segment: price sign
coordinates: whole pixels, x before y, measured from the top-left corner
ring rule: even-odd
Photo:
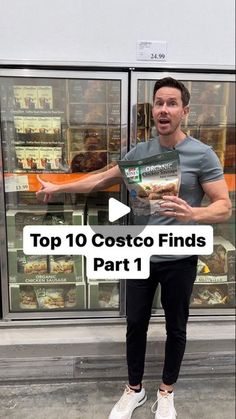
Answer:
[[[161,41],[138,41],[137,44],[137,60],[144,61],[163,61],[163,62],[167,60],[167,42]]]
[[[27,191],[29,190],[29,186],[28,177],[27,175],[17,176],[19,175],[11,175],[13,176],[9,176],[5,177],[5,191],[6,193],[11,192],[16,192]]]

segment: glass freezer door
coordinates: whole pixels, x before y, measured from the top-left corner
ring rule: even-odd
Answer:
[[[220,224],[213,224],[214,232],[214,249],[213,254],[207,257],[199,256],[197,279],[194,286],[191,303],[192,313],[197,314],[222,314],[231,313],[235,303],[235,77],[229,74],[209,74],[158,72],[137,72],[133,71],[131,81],[131,122],[132,142],[133,146],[140,142],[145,142],[152,138],[158,136],[152,117],[153,89],[156,80],[169,76],[182,81],[190,91],[190,112],[183,122],[182,127],[186,134],[196,138],[206,144],[212,146],[219,158],[224,169],[224,173],[233,205],[233,213],[231,218],[228,222]],[[158,288],[153,305],[153,312],[158,313],[161,307],[160,298],[160,292]]]
[[[92,172],[106,170],[115,164],[127,150],[127,116],[128,78],[126,73],[69,71],[23,70],[0,70],[1,136],[1,159],[2,163],[1,202],[1,238],[3,310],[4,318],[34,318],[119,316],[123,309],[122,287],[119,280],[109,280],[93,281],[86,276],[86,264],[83,256],[42,256],[24,255],[22,248],[22,233],[25,225],[61,225],[108,224],[108,198],[114,197],[122,201],[125,195],[118,185],[101,192],[82,194],[55,194],[47,204],[37,201],[35,193],[40,187],[37,176],[44,180],[59,183],[77,180]]]

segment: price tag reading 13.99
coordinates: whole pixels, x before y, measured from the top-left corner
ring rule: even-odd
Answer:
[[[5,179],[5,191],[6,193],[11,192],[29,191],[29,187],[28,176],[26,175],[19,176],[15,175],[11,175],[13,176],[6,176]]]

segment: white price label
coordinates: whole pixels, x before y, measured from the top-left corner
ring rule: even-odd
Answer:
[[[137,60],[144,61],[166,61],[167,59],[167,42],[163,41],[138,41],[137,44]]]
[[[27,175],[17,176],[19,175],[11,175],[13,176],[9,176],[5,177],[5,191],[6,193],[11,192],[29,191],[29,186],[28,177]]]

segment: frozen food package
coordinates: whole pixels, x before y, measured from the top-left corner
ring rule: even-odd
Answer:
[[[25,255],[22,250],[18,250],[17,253],[17,270],[19,273],[30,274],[44,274],[48,272],[47,261],[47,256],[35,255]]]
[[[24,109],[25,105],[24,107],[23,89],[23,86],[21,85],[15,85],[13,86],[14,98],[14,106],[15,110],[17,110]]]
[[[49,259],[50,261],[50,273],[70,273],[74,272],[74,264],[73,257],[68,255],[68,256],[55,255],[51,255]]]
[[[76,305],[76,287],[74,286],[68,289],[65,294],[65,307],[67,308],[71,307],[75,307]]]
[[[221,236],[215,236],[214,239],[213,252],[209,255],[201,255],[201,261],[205,264],[206,268],[206,272],[204,270],[199,273],[206,273],[216,275],[220,275],[221,276],[228,273],[228,261],[229,255],[235,252],[235,248],[232,243],[225,239]]]
[[[213,284],[208,284],[197,287],[195,287],[193,293],[191,302],[192,306],[199,306],[220,305],[226,305],[230,302],[229,301],[228,289],[226,284],[218,284],[217,286]]]
[[[19,299],[19,305],[21,309],[35,309],[38,307],[37,302],[36,296],[34,291],[33,287],[29,286],[22,286],[21,288],[20,286]]]
[[[37,102],[37,106],[39,109],[46,110],[46,111],[52,109],[53,107],[52,102],[53,104],[52,86],[38,86],[37,89],[37,97],[38,101]]]
[[[62,288],[53,288],[41,287],[35,289],[38,304],[40,308],[56,309],[60,308],[64,308],[64,289]]]
[[[15,147],[15,154],[16,158],[15,171],[21,171],[28,168],[28,163],[26,159],[26,154],[25,147]]]
[[[112,285],[114,284],[100,284],[99,287],[99,307],[104,308],[118,308],[119,304],[119,286],[118,284]]]
[[[159,206],[163,202],[162,197],[165,195],[177,196],[178,194],[180,183],[180,175],[179,156],[176,150],[133,161],[117,161],[130,195],[132,210],[135,215],[154,215],[164,210]]]

